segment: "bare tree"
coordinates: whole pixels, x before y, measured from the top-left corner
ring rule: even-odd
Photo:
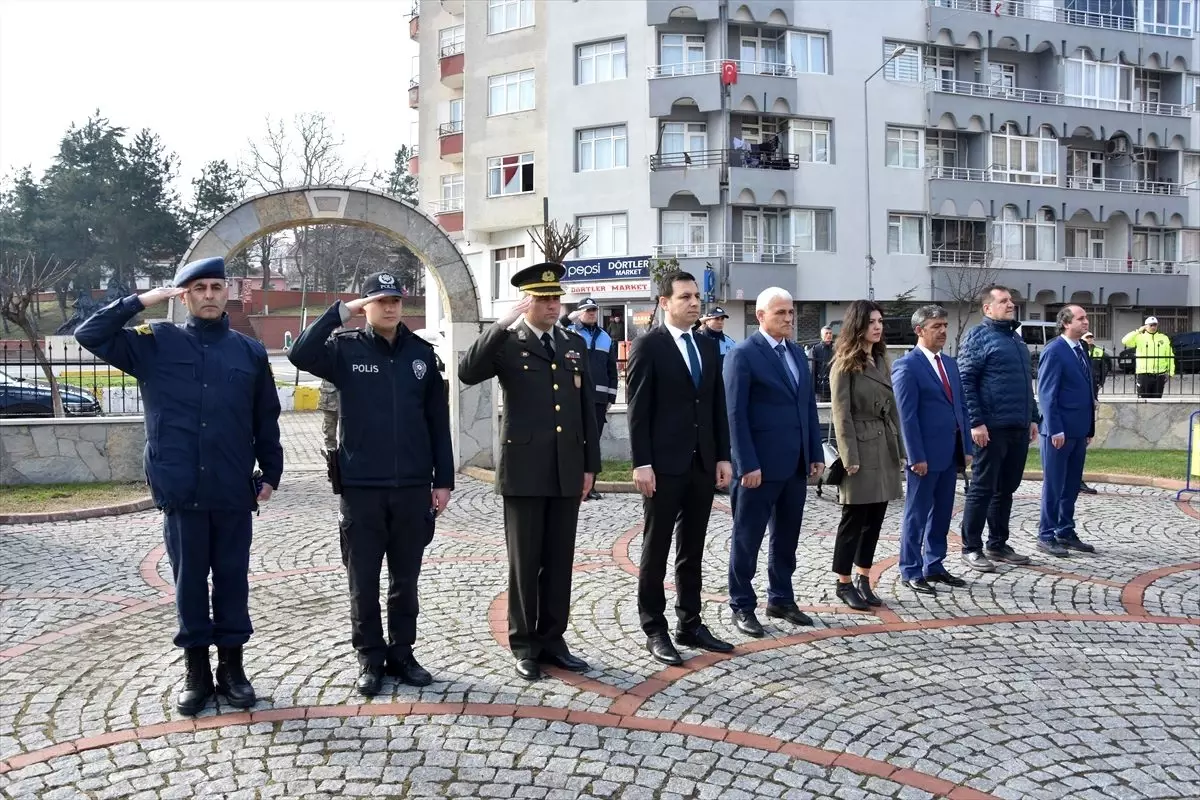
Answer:
[[[30,307],[34,305],[38,294],[43,290],[52,289],[69,278],[74,272],[74,264],[65,264],[53,257],[39,260],[31,253],[23,257],[4,256],[0,263],[0,317],[21,329],[30,344],[36,363],[41,369],[51,388],[53,412],[56,418],[64,415],[62,400],[58,383],[43,349],[38,340],[36,327],[30,315]]]
[[[556,263],[560,263],[587,241],[590,237],[581,231],[578,226],[572,223],[565,223],[561,225],[555,220],[550,219],[540,227],[529,228],[528,233],[533,241],[542,252],[546,261]]]
[[[943,277],[942,291],[946,299],[954,306],[951,311],[955,316],[956,327],[953,352],[957,353],[968,322],[979,301],[979,296],[986,287],[999,281],[1000,274],[994,262],[993,254],[989,251],[973,263],[938,264],[937,270]]]

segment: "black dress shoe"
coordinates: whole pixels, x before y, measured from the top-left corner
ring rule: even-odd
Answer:
[[[925,581],[930,584],[939,583],[958,588],[967,586],[967,581],[961,578],[954,576],[947,572],[943,572],[937,574],[925,576]]]
[[[795,625],[808,626],[813,625],[813,620],[806,614],[799,609],[794,603],[790,605],[778,606],[767,605],[765,614],[769,617],[785,620]]]
[[[836,584],[835,594],[841,601],[851,608],[855,610],[865,611],[871,609],[865,600],[859,593],[856,587],[850,582],[843,583],[839,581]]]
[[[602,500],[602,495],[593,489],[588,492],[587,499],[590,500]]]
[[[1011,546],[1005,545],[998,549],[991,549],[985,548],[984,553],[987,558],[993,561],[1000,561],[1016,565],[1025,565],[1031,563],[1029,556],[1016,552]]]
[[[256,701],[255,692],[244,671],[243,664],[243,649],[240,645],[233,647],[218,647],[218,665],[216,671],[216,688],[226,699],[229,704],[235,707],[244,709],[252,707]]]
[[[1094,495],[1098,494],[1097,490],[1091,487],[1087,484],[1085,482],[1081,482],[1079,488],[1079,492],[1085,494]]]
[[[1068,549],[1084,553],[1095,553],[1096,547],[1077,538],[1069,538],[1061,539],[1054,540],[1060,545]]]
[[[705,625],[702,624],[691,630],[679,630],[675,635],[675,643],[681,646],[692,647],[714,652],[725,653],[732,652],[734,648],[732,644],[719,639],[713,635]]]
[[[904,586],[919,594],[932,595],[936,595],[937,591],[935,587],[928,582],[925,578],[921,578],[913,580],[902,580]]]
[[[387,675],[398,678],[402,683],[417,687],[429,686],[433,681],[432,675],[418,663],[413,655],[409,654],[401,659],[387,659],[385,671]]]
[[[973,570],[983,573],[989,573],[997,571],[995,565],[982,553],[978,551],[963,552],[962,559],[963,563]]]
[[[875,607],[879,607],[883,605],[883,601],[874,593],[870,585],[870,581],[868,576],[857,573],[852,576],[852,582],[860,595],[869,606]]]
[[[534,681],[542,678],[542,672],[535,659],[524,658],[516,660],[515,671],[518,676],[528,681]]]
[[[184,687],[178,696],[176,708],[179,713],[188,716],[194,716],[204,709],[208,699],[214,695],[213,677],[209,660],[208,647],[195,647],[185,649],[185,659],[186,673]]]
[[[747,635],[758,638],[763,637],[765,633],[753,610],[734,610],[732,613],[732,619],[738,629]]]
[[[540,663],[550,665],[574,672],[586,672],[590,668],[587,662],[567,652],[563,653],[556,653],[543,650],[537,660]]]
[[[1056,557],[1067,557],[1070,551],[1062,544],[1054,540],[1046,541],[1040,539],[1036,546],[1039,551],[1043,552]]]
[[[356,684],[357,691],[362,695],[368,697],[373,697],[381,692],[384,674],[384,669],[383,665],[364,665]]]
[[[655,659],[661,663],[671,666],[678,666],[682,664],[682,659],[678,652],[671,642],[667,633],[661,632],[647,636],[647,649]]]

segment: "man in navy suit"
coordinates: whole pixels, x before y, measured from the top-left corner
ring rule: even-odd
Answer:
[[[1047,345],[1040,358],[1038,369],[1038,396],[1043,412],[1040,434],[1044,477],[1042,492],[1038,550],[1063,558],[1072,550],[1087,553],[1095,552],[1095,547],[1080,540],[1075,529],[1074,510],[1081,483],[1087,447],[1094,435],[1095,404],[1090,357],[1080,342],[1089,326],[1086,310],[1073,304],[1060,310],[1057,320],[1061,335]]]
[[[941,352],[946,342],[948,325],[946,309],[936,305],[926,305],[914,312],[911,320],[919,341],[916,349],[893,363],[892,382],[909,463],[906,472],[906,496],[902,527],[899,568],[903,585],[920,594],[936,595],[936,582],[953,587],[966,586],[966,581],[950,574],[943,565],[952,513],[957,472],[965,466],[967,458],[964,439],[967,417],[960,376],[954,359]]]
[[[731,498],[734,517],[729,569],[730,604],[735,625],[745,634],[759,638],[765,634],[754,613],[757,601],[752,585],[764,531],[771,526],[768,566],[767,615],[799,625],[811,625],[813,621],[796,606],[792,582],[809,476],[819,476],[824,468],[814,385],[802,350],[792,341],[795,311],[791,294],[774,286],[759,294],[755,309],[760,331],[740,343],[725,357],[724,374],[735,482]]]

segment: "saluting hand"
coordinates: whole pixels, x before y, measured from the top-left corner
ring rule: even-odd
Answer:
[[[503,328],[509,328],[521,316],[533,306],[533,297],[526,294],[523,298],[512,306],[507,314],[498,320],[498,324]]]
[[[148,308],[152,306],[157,305],[171,298],[181,296],[186,294],[186,288],[180,287],[159,287],[138,295],[138,297],[143,306]]]
[[[381,295],[364,298],[357,298],[344,303],[345,307],[350,311],[352,317],[362,313],[366,305],[378,299]]]

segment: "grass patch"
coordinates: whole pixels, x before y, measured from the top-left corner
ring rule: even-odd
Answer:
[[[629,461],[612,461],[604,460],[602,464],[601,472],[595,478],[601,481],[621,481],[628,482],[632,481],[632,463]]]
[[[110,482],[89,484],[49,484],[6,486],[0,497],[0,513],[32,513],[81,509],[112,505],[149,497],[149,488],[143,483]]]
[[[1183,450],[1128,450],[1090,449],[1086,457],[1085,471],[1092,472],[1145,476],[1181,480],[1186,480],[1187,452]],[[1027,461],[1027,469],[1042,470],[1040,452],[1035,448],[1031,448]]]

